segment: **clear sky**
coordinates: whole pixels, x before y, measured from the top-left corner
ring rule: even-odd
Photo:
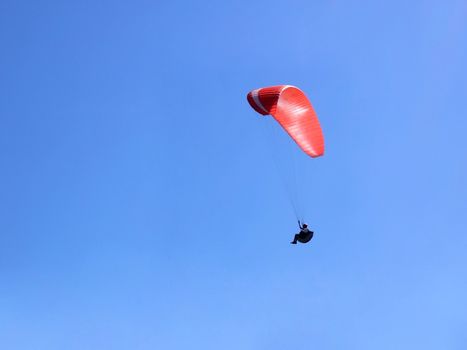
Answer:
[[[171,1],[42,1],[2,0],[0,8],[0,347],[7,350],[197,349],[204,350],[265,349],[448,350],[467,348],[467,3],[463,1],[311,1],[307,0]],[[263,122],[245,100],[249,89],[278,84],[292,84],[302,88],[313,102],[325,133],[326,151],[324,158],[302,162],[307,219],[317,234],[310,245],[289,245],[296,228],[296,220],[264,141]]]

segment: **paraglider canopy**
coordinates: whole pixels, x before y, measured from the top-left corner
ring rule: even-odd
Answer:
[[[247,98],[250,105],[259,113],[263,115],[271,115],[275,119],[306,154],[312,157],[318,157],[324,155],[324,137],[316,114],[310,102],[303,92],[299,88],[289,85],[279,85],[254,90],[247,94]]]

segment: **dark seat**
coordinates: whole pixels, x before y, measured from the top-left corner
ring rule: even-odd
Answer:
[[[300,243],[308,243],[313,237],[314,232],[312,231],[310,231],[306,233],[302,232],[299,233],[297,239]]]

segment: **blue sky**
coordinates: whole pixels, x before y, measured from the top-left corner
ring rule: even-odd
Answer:
[[[467,191],[467,6],[465,1],[192,1],[5,1],[0,2],[0,346],[9,350],[26,349],[270,349],[464,349],[467,345],[467,237],[466,233]],[[295,217],[263,139],[263,120],[247,105],[246,94],[250,89],[277,84],[291,84],[301,87],[313,101],[325,134],[326,156],[317,160],[300,159],[309,221],[317,234],[310,245],[291,246],[289,242],[296,228]]]

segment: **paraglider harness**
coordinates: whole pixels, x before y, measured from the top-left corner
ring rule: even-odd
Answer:
[[[301,220],[298,220],[298,224],[300,229],[300,231],[296,236],[296,240],[301,243],[307,243],[313,238],[314,232],[308,229],[308,227],[303,227],[300,221]]]

